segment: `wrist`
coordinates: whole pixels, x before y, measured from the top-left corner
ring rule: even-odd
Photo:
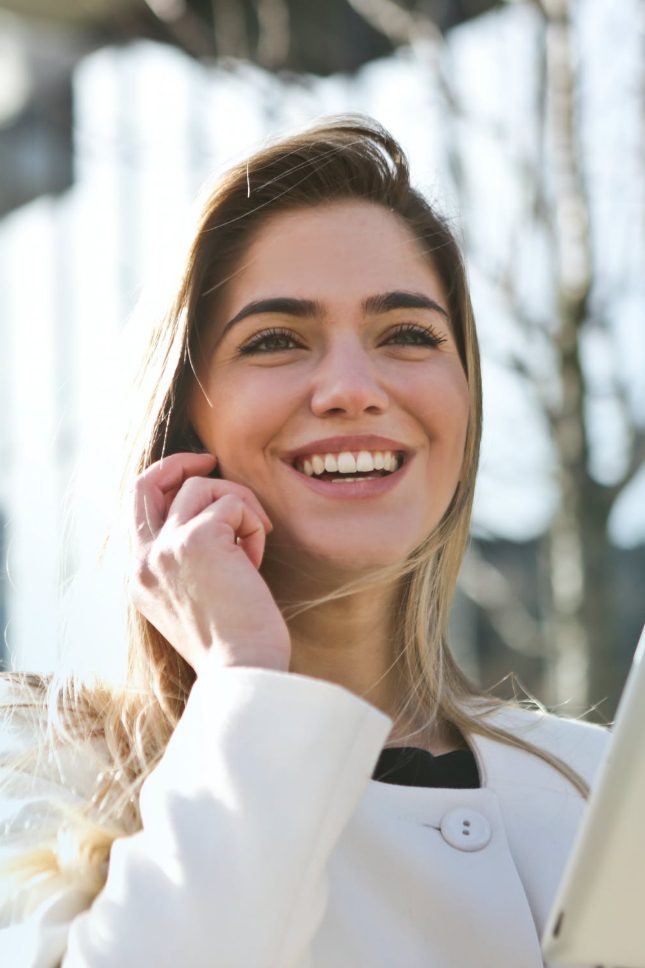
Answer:
[[[233,647],[219,642],[206,651],[195,671],[198,677],[202,674],[228,668],[252,667],[284,672],[289,672],[290,658],[290,649],[263,644],[246,645],[243,649],[238,646]]]

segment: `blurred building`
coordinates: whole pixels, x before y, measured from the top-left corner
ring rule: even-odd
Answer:
[[[118,596],[92,579],[92,564],[109,518],[110,487],[119,441],[115,439],[116,377],[124,326],[147,283],[152,286],[183,233],[190,204],[204,180],[268,136],[331,112],[360,111],[376,116],[403,142],[418,184],[455,220],[462,219],[451,178],[447,140],[464,136],[442,112],[428,47],[396,49],[341,3],[317,5],[317,46],[294,3],[274,3],[272,10],[286,12],[290,43],[280,46],[277,26],[263,33],[258,12],[272,4],[101,3],[58,3],[58,24],[0,12],[0,331],[0,610],[6,660],[21,668],[51,669],[68,637],[89,651],[108,653],[121,634]],[[485,442],[477,524],[479,557],[484,564],[470,584],[466,572],[453,625],[464,667],[489,685],[514,668],[525,686],[540,690],[547,659],[538,646],[542,599],[537,543],[553,504],[544,429],[526,412],[509,375],[502,377],[495,356],[511,334],[512,322],[473,270],[486,365],[487,401],[498,436]],[[476,231],[496,229],[516,201],[506,173],[508,145],[495,155],[482,132],[496,90],[470,82],[473,109],[485,119],[473,135],[469,164],[482,206],[467,213]],[[465,60],[481,66],[495,49],[523,60],[536,24],[521,11],[505,6],[504,13],[459,27],[451,33],[456,75]],[[626,644],[640,621],[639,575],[645,574],[645,555],[638,516],[633,514],[635,540],[615,552],[623,599]],[[450,29],[492,5],[428,3],[443,28]],[[518,89],[507,105],[520,138],[529,95]],[[71,629],[64,593],[83,567],[88,577],[76,587]],[[35,13],[53,9],[45,0],[15,0],[16,10]],[[274,67],[296,71],[311,63],[318,74],[280,73]],[[216,32],[205,8],[219,10],[220,30]],[[530,283],[541,278],[537,261],[530,266]],[[629,662],[629,646],[620,646],[620,662]],[[236,27],[232,10],[245,11]]]

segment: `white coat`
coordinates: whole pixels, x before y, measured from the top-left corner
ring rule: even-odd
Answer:
[[[397,786],[370,779],[393,721],[343,687],[298,674],[239,667],[199,677],[162,759],[141,789],[142,831],[113,843],[106,886],[92,904],[80,888],[63,884],[26,920],[0,911],[0,964],[9,968],[272,968],[542,968],[539,938],[586,802],[559,772],[534,755],[475,735],[468,737],[480,770],[481,789],[443,789]],[[523,709],[507,708],[491,719],[558,755],[591,782],[610,734],[604,728]],[[34,778],[30,790],[0,803],[0,824],[40,823],[53,789],[51,779]],[[83,798],[100,765],[77,758],[59,764],[58,792]]]

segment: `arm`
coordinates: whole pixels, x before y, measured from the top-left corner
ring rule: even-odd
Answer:
[[[203,672],[195,683],[183,715],[158,766],[141,787],[142,830],[113,844],[106,885],[87,912],[76,913],[72,894],[47,904],[29,927],[34,932],[68,932],[62,968],[127,968],[145,965],[200,968],[302,968],[311,964],[308,949],[326,909],[326,863],[366,786],[391,725],[391,719],[342,687],[304,676],[263,669],[241,667]],[[54,946],[33,963],[38,968],[56,965]],[[53,926],[51,919],[69,914],[67,929]]]

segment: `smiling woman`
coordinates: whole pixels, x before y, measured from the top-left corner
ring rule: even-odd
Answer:
[[[257,231],[209,314],[212,348],[204,360],[189,408],[192,424],[205,448],[217,456],[220,475],[253,489],[273,523],[263,571],[274,593],[297,599],[337,587],[338,579],[370,574],[378,565],[399,564],[434,532],[454,496],[461,471],[469,412],[469,387],[450,322],[444,285],[405,220],[370,200],[339,200],[274,215]],[[384,601],[377,640],[371,632],[364,689],[383,675],[393,659],[387,618],[392,604]],[[335,654],[344,666],[348,647],[337,625],[325,630],[320,618],[306,624],[335,645],[325,647],[325,663]],[[357,612],[358,596],[344,600],[342,626]],[[355,464],[370,460],[371,481]],[[380,655],[382,669],[374,668],[375,656]]]
[[[477,340],[463,262],[449,227],[410,183],[405,157],[392,136],[369,118],[337,118],[267,146],[224,175],[206,199],[175,300],[150,332],[124,465],[123,494],[130,536],[128,668],[122,686],[89,684],[62,671],[45,683],[27,675],[5,675],[0,813],[5,829],[4,904],[0,908],[0,953],[13,966],[185,965],[236,968],[331,968],[477,964],[505,968],[541,965],[539,935],[607,737],[604,730],[480,695],[454,662],[447,640],[448,613],[468,535],[481,431],[481,390]]]

